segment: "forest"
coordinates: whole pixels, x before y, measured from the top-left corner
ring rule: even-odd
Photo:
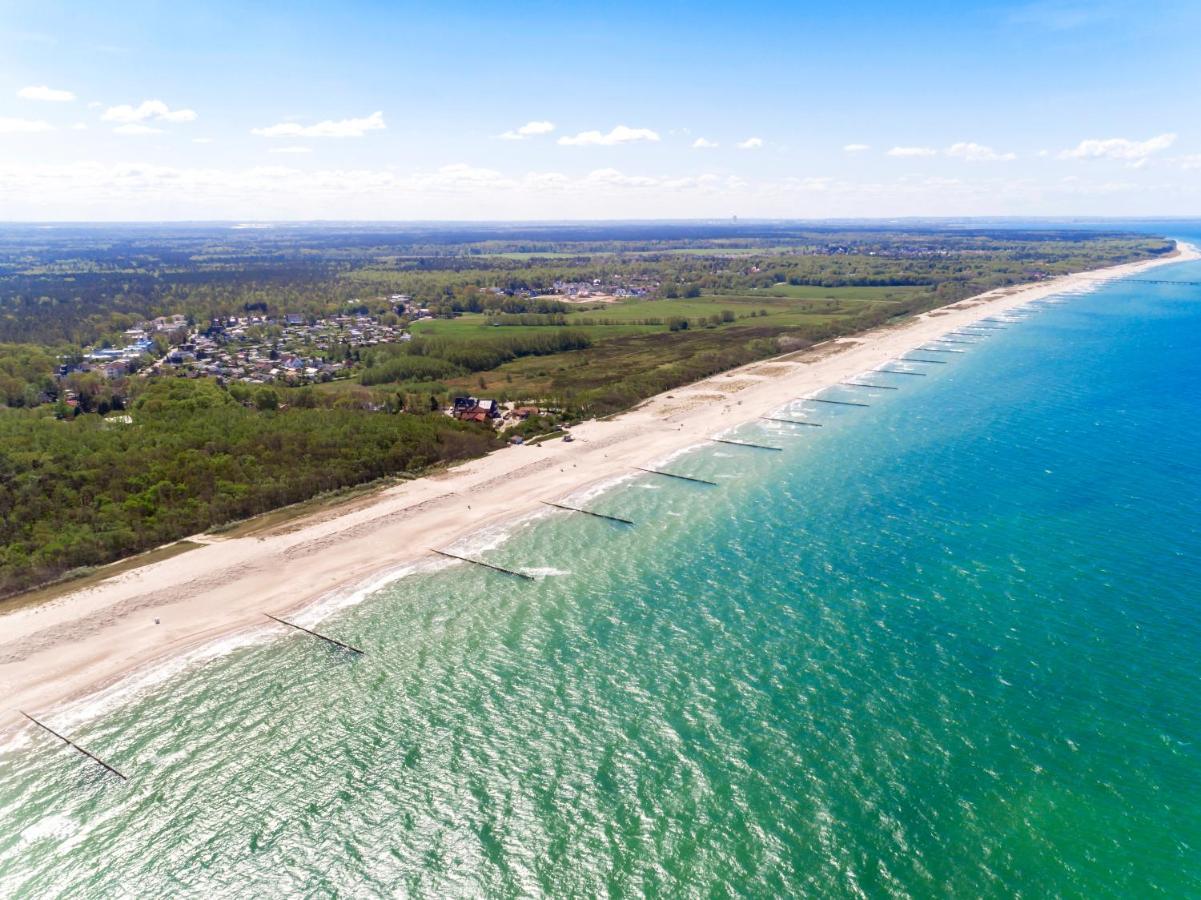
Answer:
[[[500,444],[491,429],[464,425],[442,415],[366,415],[350,409],[249,408],[208,381],[171,379],[152,384],[129,410],[137,425],[114,424],[91,414],[64,421],[28,410],[11,410],[0,416],[0,595],[54,578],[69,570],[98,565],[219,524],[244,518],[324,493],[403,472],[418,473],[433,465],[480,455]]]

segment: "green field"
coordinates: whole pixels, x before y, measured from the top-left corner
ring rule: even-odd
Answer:
[[[440,338],[467,342],[489,337],[510,337],[529,334],[544,333],[550,329],[566,327],[575,328],[583,327],[577,322],[572,322],[573,318],[586,318],[588,314],[572,314],[568,316],[568,326],[522,325],[494,325],[490,316],[474,313],[466,313],[452,319],[425,319],[414,322],[409,329],[415,337]],[[628,320],[610,319],[605,324],[587,326],[587,333],[594,341],[634,334],[665,330],[666,326],[641,325]],[[652,315],[648,313],[634,318],[644,318]]]
[[[731,292],[714,292],[715,296],[730,296],[746,302],[755,302],[764,297],[803,299],[872,300],[901,301],[920,291],[926,290],[925,286],[892,286],[874,287],[870,286],[832,287],[805,285],[778,284],[767,288],[754,288]]]

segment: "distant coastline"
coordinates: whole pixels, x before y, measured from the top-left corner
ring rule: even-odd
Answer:
[[[295,612],[325,598],[387,582],[404,566],[426,559],[429,551],[541,509],[540,500],[554,500],[613,479],[696,444],[713,435],[880,364],[956,328],[1048,296],[1201,256],[1196,247],[1181,243],[1172,256],[1064,276],[1035,284],[990,291],[885,327],[827,342],[805,351],[762,360],[649,399],[630,412],[576,426],[572,444],[555,439],[537,447],[509,448],[432,476],[383,490],[344,509],[319,510],[279,527],[241,537],[201,536],[205,546],[121,573],[39,605],[18,608],[0,618],[5,633],[0,648],[0,687],[9,697],[0,726],[16,724],[15,706],[45,712],[69,699],[88,696],[139,671],[148,671],[191,654],[198,658],[218,639],[262,626],[263,613]]]

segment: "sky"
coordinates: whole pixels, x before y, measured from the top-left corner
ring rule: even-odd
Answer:
[[[1171,0],[1007,3],[791,2],[457,2],[113,2],[0,0],[0,220],[531,220],[953,216],[1201,216],[1201,2]]]

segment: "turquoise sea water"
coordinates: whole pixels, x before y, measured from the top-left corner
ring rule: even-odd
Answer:
[[[405,577],[320,620],[323,629],[368,651],[361,659],[279,631],[174,676],[91,719],[51,718],[131,777],[124,785],[32,729],[0,753],[0,894],[7,896],[642,896],[1201,896],[1201,519],[1201,288],[1119,283],[1024,310],[1013,324],[919,356],[946,364],[893,365],[925,376],[874,374],[860,379],[899,389],[836,388],[822,395],[871,407],[796,404],[789,412],[826,426],[742,425],[731,436],[785,447],[782,453],[708,444],[665,465],[719,483],[716,488],[642,474],[587,499],[592,508],[636,521],[633,527],[555,511],[520,526],[504,541],[465,547],[491,562],[539,571],[533,583],[461,564]],[[1201,264],[1178,264],[1152,277],[1201,280]]]

